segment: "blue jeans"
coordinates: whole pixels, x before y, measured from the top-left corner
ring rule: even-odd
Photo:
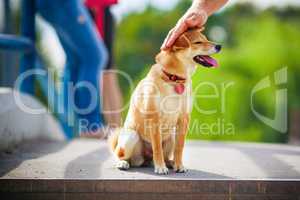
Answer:
[[[82,122],[85,124],[88,129],[82,130],[78,130],[79,132],[91,131],[95,131],[103,125],[103,117],[100,110],[100,92],[99,83],[100,71],[105,67],[107,60],[107,53],[104,44],[94,28],[93,23],[88,13],[80,0],[37,0],[37,9],[41,16],[53,26],[58,36],[66,55],[66,66],[65,66],[63,82],[64,86],[63,92],[64,96],[64,104],[65,108],[70,108],[70,102],[74,102],[71,107],[77,115],[77,125]],[[83,110],[92,105],[91,104],[92,99],[96,100],[96,105],[92,107],[93,109],[86,112],[80,112]],[[76,85],[76,90],[70,92],[69,83]],[[91,91],[86,86],[92,86],[95,90]],[[74,96],[72,95],[74,91]]]

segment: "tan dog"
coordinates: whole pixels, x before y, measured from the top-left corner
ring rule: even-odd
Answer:
[[[168,174],[168,164],[177,172],[186,172],[182,159],[185,138],[187,131],[189,122],[189,118],[192,107],[192,88],[191,77],[196,68],[194,64],[198,63],[204,66],[209,67],[217,66],[217,62],[209,56],[220,51],[221,46],[208,41],[206,37],[200,32],[204,29],[194,29],[186,32],[178,38],[171,49],[167,51],[161,51],[156,57],[156,64],[152,66],[148,74],[144,79],[140,81],[131,97],[130,106],[124,126],[111,136],[109,140],[114,153],[118,160],[118,169],[127,169],[131,166],[141,166],[154,160],[155,173],[162,174]]]

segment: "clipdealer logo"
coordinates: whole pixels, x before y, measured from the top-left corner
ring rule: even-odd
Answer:
[[[287,116],[288,118],[287,111],[287,107],[288,101],[287,94],[288,90],[285,85],[286,85],[287,81],[287,67],[284,67],[279,70],[275,71],[272,76],[270,75],[265,77],[258,82],[254,87],[251,92],[251,109],[255,116],[265,124],[282,133],[286,133],[288,128],[287,124]],[[258,92],[264,89],[266,89],[272,86],[272,84],[273,84],[280,89],[275,90],[275,96],[271,98],[275,98],[275,114],[274,118],[272,118],[265,116],[257,111],[254,107],[254,95]],[[270,81],[273,80],[275,81]]]

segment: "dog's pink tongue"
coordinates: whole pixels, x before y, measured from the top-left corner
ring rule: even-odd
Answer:
[[[218,64],[216,60],[209,56],[205,55],[206,56],[201,56],[204,60],[212,66],[213,66],[217,67],[218,65]]]

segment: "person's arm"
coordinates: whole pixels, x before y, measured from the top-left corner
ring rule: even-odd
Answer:
[[[192,7],[194,6],[196,10],[202,10],[209,16],[218,10],[223,6],[225,5],[228,0],[194,0]]]
[[[174,28],[170,30],[166,38],[163,43],[161,48],[162,50],[166,50],[171,47],[177,38],[184,32],[188,29],[191,28],[199,27],[203,26],[206,22],[208,17],[209,16],[221,8],[228,0],[194,0],[191,6],[187,11],[179,20]]]

